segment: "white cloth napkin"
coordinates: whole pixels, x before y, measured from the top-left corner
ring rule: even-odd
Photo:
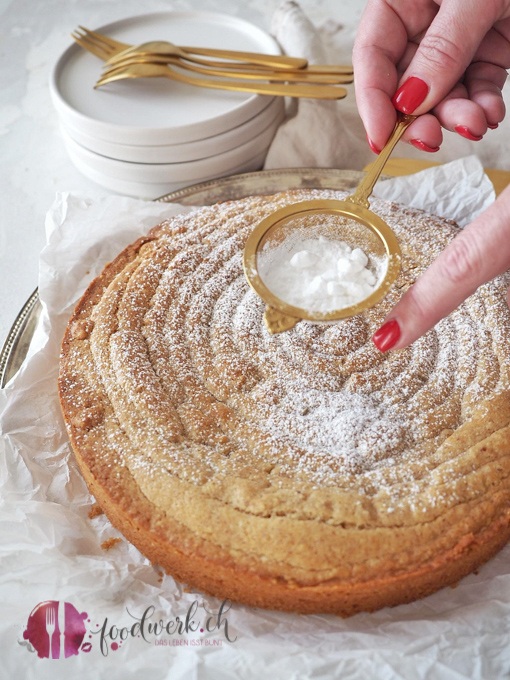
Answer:
[[[354,93],[352,85],[347,85],[348,97],[338,101],[307,99],[294,100],[289,103],[287,118],[280,127],[266,157],[265,168],[302,167],[328,167],[360,169],[374,157],[366,142],[366,137],[354,103]],[[310,63],[351,63],[353,34],[332,18],[327,27],[320,29],[315,27],[294,0],[284,0],[273,16],[271,32],[286,54],[306,57]]]
[[[287,117],[274,138],[266,159],[265,168],[303,167],[332,167],[340,169],[360,169],[373,160],[374,156],[367,144],[365,131],[356,107],[354,85],[347,85],[348,94],[345,99],[337,101],[302,99],[290,103]],[[317,27],[312,23],[295,0],[283,0],[274,14],[270,30],[284,52],[290,55],[306,57],[310,63],[350,63],[355,34],[354,28],[343,26],[341,22],[342,8],[339,2],[338,14]],[[431,154],[419,151],[409,144],[401,143],[394,152],[394,156],[442,162],[447,162],[467,156],[477,155],[485,167],[510,170],[510,115],[495,130],[488,130],[482,142],[471,142],[454,133],[444,131],[444,140],[439,152]],[[508,82],[504,89],[505,100],[510,111],[510,87]]]

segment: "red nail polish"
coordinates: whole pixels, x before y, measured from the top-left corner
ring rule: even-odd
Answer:
[[[428,85],[421,79],[416,77],[409,77],[397,91],[391,100],[397,110],[405,114],[412,114],[423,102],[427,96],[429,89]]]
[[[497,123],[493,124],[488,124],[488,127],[493,130],[498,128],[499,126],[499,124]]]
[[[371,149],[375,154],[379,155],[381,151],[367,135],[367,140],[369,145]]]
[[[432,147],[428,145],[421,140],[417,139],[413,139],[409,141],[411,142],[410,143],[417,148],[423,151],[432,153],[440,150],[440,146],[434,147]]]
[[[372,339],[376,347],[383,353],[391,349],[398,341],[401,334],[400,327],[397,320],[393,319],[383,324],[384,325],[377,330]]]
[[[480,141],[483,137],[483,135],[479,136],[472,133],[466,126],[458,125],[453,128],[458,134],[472,141]]]

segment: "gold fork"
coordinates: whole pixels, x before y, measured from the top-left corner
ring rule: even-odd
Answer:
[[[82,47],[102,60],[105,61],[130,48],[129,44],[120,42],[100,33],[92,31],[80,25],[71,35],[75,42]]]
[[[299,57],[289,57],[280,55],[262,54],[255,52],[240,52],[233,50],[223,50],[201,47],[179,47],[171,43],[157,40],[160,49],[164,49],[166,54],[187,59],[206,66],[210,63],[207,59],[202,59],[194,56],[198,54],[213,57],[217,57],[223,60],[230,60],[258,66],[266,66],[273,69],[288,69],[292,70],[306,67],[308,63],[306,59]],[[105,47],[111,57],[120,52],[137,50],[136,46],[120,42],[96,31],[92,31],[81,25],[72,35],[79,45],[79,39],[83,40],[86,36],[99,47]]]
[[[199,54],[204,56],[217,57],[223,60],[229,60],[269,67],[275,69],[288,69],[292,70],[307,67],[307,60],[303,58],[227,50],[193,47],[180,47],[168,42],[154,41],[159,45],[173,55],[207,65],[209,61],[193,56]],[[122,43],[97,32],[92,31],[80,25],[72,37],[78,42],[78,38],[82,39],[86,34],[91,40],[95,40],[98,45],[102,44],[115,51],[110,56],[120,51],[137,50],[136,46]]]
[[[334,85],[328,85],[297,83],[253,83],[245,80],[204,78],[188,76],[183,73],[173,69],[171,65],[166,65],[147,63],[135,63],[124,68],[115,68],[111,74],[108,70],[97,82],[95,88],[118,80],[138,78],[163,77],[190,85],[209,88],[243,92],[250,92],[264,95],[298,97],[321,99],[343,99],[347,94],[347,89]]]
[[[273,71],[268,69],[248,70],[243,71],[212,67],[205,67],[189,62],[187,63],[178,57],[150,54],[143,52],[130,51],[120,60],[106,60],[105,75],[112,75],[118,70],[120,71],[135,64],[144,64],[173,65],[203,75],[221,78],[227,78],[236,77],[248,80],[259,80],[275,82],[302,83],[343,84],[352,83],[353,76],[331,72],[332,73],[310,73],[308,69],[292,71],[286,70]]]
[[[249,68],[269,69],[274,72],[278,71],[287,72],[302,72],[353,76],[353,66],[333,65],[309,65],[305,59],[300,60],[304,63],[298,66],[299,59],[292,57],[274,57],[274,59],[284,59],[296,61],[296,66],[291,66],[292,61],[285,67],[270,66],[266,63],[246,60],[244,61],[228,63],[225,59],[218,61],[210,59],[200,59],[185,50],[195,50],[195,54],[199,53],[208,54],[226,54],[251,55],[255,53],[228,52],[206,48],[179,47],[167,41],[150,41],[127,49],[115,55],[107,61],[113,65],[131,57],[136,54],[162,58],[169,57],[192,61],[203,66],[221,68],[227,67],[238,70]],[[264,62],[268,57],[264,56]]]
[[[329,99],[341,99],[347,95],[346,89],[333,85],[273,83],[248,83],[241,80],[216,80],[204,78],[189,77],[172,69],[171,65],[149,64],[135,64],[125,69],[115,69],[114,73],[105,73],[96,84],[96,88],[112,81],[127,78],[152,77],[164,77],[196,86],[237,91],[242,91],[275,96],[284,96]],[[126,48],[126,44],[81,27],[81,34],[76,31],[71,35],[78,44],[105,61]]]
[[[307,67],[308,63],[305,58],[240,51],[217,49],[213,48],[183,47],[178,46],[168,41],[161,41],[157,40],[128,48],[125,52],[136,51],[143,51],[156,52],[189,60],[204,65],[208,64],[208,59],[202,59],[195,55],[200,55],[235,62],[270,68],[274,70],[293,70]]]
[[[190,62],[211,68],[224,69],[232,69],[238,77],[250,77],[253,70],[253,63],[208,59],[200,59],[186,50],[195,50],[203,54],[220,53],[225,54],[225,51],[202,48],[180,47],[160,41],[153,41],[137,47],[116,40],[98,32],[92,31],[80,25],[72,34],[73,39],[81,46],[101,59],[113,65],[127,58],[131,58],[143,48],[145,53],[145,46],[152,46],[160,51],[149,52],[163,59],[172,57],[169,63],[176,63],[172,59],[183,59],[179,64],[186,68]],[[265,74],[266,69],[278,78],[278,71],[286,72],[288,81],[294,75],[302,80],[313,80],[312,75],[338,77],[337,82],[352,82],[353,71],[351,66],[323,65],[310,65],[299,68],[291,68],[287,66],[279,69],[267,67],[260,63],[255,66]],[[285,59],[292,59],[298,63],[307,61],[291,57],[285,57]],[[266,55],[258,55],[254,56],[265,59]],[[253,53],[237,53],[233,54],[255,54]]]

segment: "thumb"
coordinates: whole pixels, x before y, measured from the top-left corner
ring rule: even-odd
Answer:
[[[441,101],[461,78],[471,61],[484,37],[499,17],[496,16],[495,3],[476,0],[443,0],[438,12],[421,40],[415,53],[400,81],[400,85],[392,100],[396,109],[404,113],[420,115],[430,110]]]

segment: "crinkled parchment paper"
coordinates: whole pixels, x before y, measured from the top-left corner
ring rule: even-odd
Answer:
[[[510,677],[510,546],[455,588],[446,589],[412,604],[342,619],[331,616],[303,616],[251,609],[235,604],[217,620],[221,602],[184,589],[171,578],[160,573],[115,531],[104,516],[88,517],[94,501],[87,490],[70,450],[58,406],[56,382],[60,341],[69,314],[88,282],[117,252],[163,218],[185,208],[118,197],[95,199],[60,193],[47,216],[47,245],[41,255],[39,289],[44,311],[27,360],[3,394],[0,449],[0,641],[2,652],[0,678],[109,678],[240,680],[268,676],[279,679],[406,680],[430,679],[483,680]],[[492,188],[478,164],[468,159],[443,168],[380,183],[377,193],[396,191],[399,199],[408,185],[414,199],[416,182],[432,210],[437,206],[445,216],[458,216],[475,189],[484,205],[493,200]],[[85,614],[86,637],[77,655],[64,659],[40,659],[23,636],[29,617],[38,603],[63,600]],[[184,623],[189,610],[200,623],[206,616],[205,606],[216,625],[206,632],[175,630],[177,616]],[[146,625],[160,621],[170,627],[160,635]],[[120,538],[110,549],[104,549],[105,540]],[[144,635],[139,634],[145,611]],[[438,186],[445,201],[437,199]]]

